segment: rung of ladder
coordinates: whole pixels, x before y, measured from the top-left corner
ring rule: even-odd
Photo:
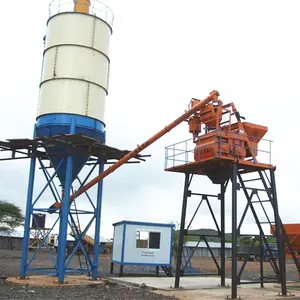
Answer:
[[[261,180],[261,178],[254,178],[256,179],[251,179],[243,180],[243,182],[248,182]]]
[[[251,201],[251,203],[261,203],[270,202],[270,200],[258,200],[254,201]]]
[[[221,121],[220,125],[225,125],[223,124],[229,123],[229,120],[227,120],[222,122]]]
[[[253,190],[261,191],[266,192],[266,190],[265,189],[257,188],[249,187],[245,187],[246,189]]]

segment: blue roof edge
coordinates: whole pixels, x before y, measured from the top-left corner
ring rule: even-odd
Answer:
[[[175,227],[175,225],[174,224],[158,223],[146,222],[136,221],[132,221],[125,220],[121,221],[118,222],[114,223],[113,222],[113,226],[124,224],[137,225],[151,226],[162,227]]]

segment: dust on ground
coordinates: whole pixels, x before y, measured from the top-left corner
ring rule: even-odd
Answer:
[[[0,299],[39,299],[43,300],[50,299],[83,299],[87,297],[90,299],[119,300],[163,299],[178,299],[173,295],[169,296],[152,293],[148,287],[144,286],[136,287],[119,285],[107,282],[106,284],[72,287],[59,287],[55,288],[22,286],[12,285],[6,283],[5,278],[11,276],[18,276],[20,268],[21,256],[21,251],[5,250],[0,250],[0,275],[2,279],[0,281]],[[208,258],[201,258],[197,257],[192,259],[192,266],[202,272],[213,273],[217,273],[217,268],[212,260]],[[259,262],[248,262],[241,278],[245,280],[258,279],[260,267]],[[110,275],[111,255],[100,255],[99,260],[100,258],[99,276],[104,278]],[[34,262],[34,267],[43,268],[49,267],[52,263],[51,258],[48,253],[39,253]],[[125,266],[123,272],[128,273],[150,274],[155,275],[155,268],[151,267],[139,267]],[[298,280],[298,273],[296,267],[293,263],[288,261],[286,265],[287,280]],[[264,262],[264,276],[273,276],[275,275],[270,263]],[[231,277],[231,260],[227,259],[225,264],[226,272],[226,277]],[[79,262],[75,256],[71,264],[74,267],[79,267]],[[118,266],[115,266],[115,276],[118,276]],[[238,270],[243,262],[238,261]],[[54,259],[57,254],[53,254]]]

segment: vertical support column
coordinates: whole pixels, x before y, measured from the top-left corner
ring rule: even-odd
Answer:
[[[159,266],[156,266],[156,276],[159,276]]]
[[[285,296],[287,295],[286,278],[285,254],[283,240],[282,236],[280,233],[281,229],[280,228],[281,223],[279,215],[276,187],[274,170],[270,170],[271,187],[272,193],[272,197],[271,201],[273,201],[274,213],[275,222],[276,230],[276,236],[278,248],[279,267],[280,271],[279,273],[281,285],[282,295]]]
[[[221,237],[220,235],[221,241],[221,256],[220,254],[221,262],[221,286],[225,286],[225,186],[223,182],[221,185],[221,192],[220,197],[221,205],[221,212],[220,225]]]
[[[22,248],[21,268],[20,271],[20,278],[25,278],[26,276],[27,269],[28,247],[30,231],[30,219],[32,212],[32,202],[34,186],[35,171],[36,163],[36,149],[34,149],[32,153],[30,164],[29,178],[27,194],[26,211],[25,215],[24,234]]]
[[[231,289],[232,299],[237,299],[237,175],[238,167],[236,162],[233,166],[232,177],[232,285]]]
[[[70,192],[72,180],[73,159],[72,153],[68,153],[67,156],[66,172],[64,190],[64,195],[62,201],[62,207],[60,211],[60,222],[59,229],[57,262],[58,270],[58,283],[64,283],[65,267],[66,245],[67,237],[68,221],[68,217],[70,209]],[[70,130],[70,134],[73,134],[75,131],[76,124],[74,119],[72,119]]]
[[[187,204],[189,182],[190,174],[185,173],[185,182],[183,196],[182,210],[180,228],[179,238],[177,256],[176,266],[175,281],[175,288],[179,288],[180,276],[181,261],[182,257],[184,238],[185,223]]]
[[[120,266],[119,276],[122,277],[124,272],[124,265],[123,264],[121,265]]]
[[[98,276],[99,253],[100,241],[100,229],[101,219],[102,201],[103,181],[102,179],[98,184],[97,199],[95,214],[95,227],[94,246],[93,257],[92,276],[92,280],[96,280]],[[99,159],[99,174],[103,173],[104,167],[104,161],[103,159]]]
[[[62,206],[60,213],[60,224],[59,228],[58,249],[58,279],[59,283],[64,283],[65,266],[66,246],[67,234],[68,222],[68,218],[70,207],[70,190],[71,186],[72,168],[73,160],[71,155],[68,155],[67,161],[66,172],[63,201]]]
[[[264,234],[261,230],[260,233],[260,283],[261,281],[260,285],[262,289],[264,287],[263,270],[264,254],[264,242],[262,237]]]

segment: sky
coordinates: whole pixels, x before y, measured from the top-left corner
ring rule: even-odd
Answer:
[[[300,162],[297,146],[299,107],[298,85],[300,60],[299,19],[298,14],[300,7],[299,1],[256,1],[188,0],[184,1],[108,0],[104,2],[114,11],[114,23],[110,46],[110,55],[111,64],[109,89],[105,117],[107,136],[107,144],[122,149],[133,149],[183,113],[192,98],[204,99],[212,90],[217,89],[223,102],[234,102],[237,108],[247,121],[267,126],[269,130],[264,138],[272,140],[272,163],[277,166],[276,175],[277,190],[280,214],[284,223],[300,222],[299,212],[300,204],[298,197],[298,169]],[[31,138],[37,110],[43,48],[43,38],[45,34],[49,1],[40,0],[24,1],[4,2],[0,13],[1,106],[0,129],[0,140],[15,138]],[[104,184],[101,229],[101,235],[111,239],[113,232],[113,223],[123,220],[169,223],[180,221],[184,175],[164,171],[165,161],[165,147],[190,138],[187,124],[183,123],[143,152],[152,156],[144,163],[124,166],[106,178]],[[0,163],[0,198],[18,204],[24,211],[26,199],[29,167],[29,161],[10,161]],[[205,177],[199,177],[192,185],[193,192],[218,192],[218,188]],[[193,228],[214,228],[207,209],[203,209],[193,224]],[[226,197],[226,231],[231,232],[230,209],[230,189]],[[41,174],[36,175],[36,193],[46,184]],[[198,200],[190,199],[188,208],[187,219],[191,217]],[[256,228],[250,216],[246,221],[244,232],[251,232]],[[49,192],[43,200],[46,206],[54,201]],[[238,210],[239,214],[244,205],[242,196]],[[53,217],[47,217],[48,226],[53,221]],[[211,204],[218,211],[218,202]]]

